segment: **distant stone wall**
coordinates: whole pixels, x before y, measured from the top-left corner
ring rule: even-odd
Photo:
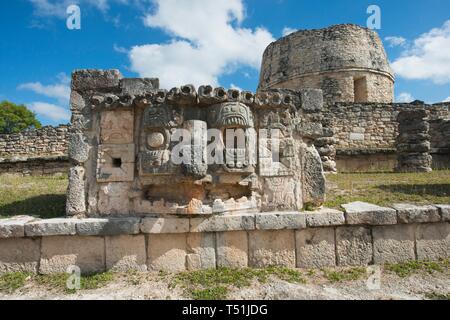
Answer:
[[[68,146],[67,140],[68,126],[66,125],[61,125],[57,127],[46,126],[40,129],[26,131],[16,134],[10,134],[0,135],[0,158],[9,158],[17,156],[30,156],[59,155],[66,155]]]
[[[5,173],[9,173],[27,175],[51,175],[57,173],[65,173],[68,168],[68,159],[67,155],[68,149],[68,125],[61,125],[57,127],[49,126],[34,130],[27,131],[16,134],[12,134],[0,135],[0,174]]]

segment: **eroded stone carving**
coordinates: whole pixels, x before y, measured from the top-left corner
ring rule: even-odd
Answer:
[[[321,160],[314,146],[315,140],[323,135],[321,110],[323,101],[320,90],[273,90],[254,93],[203,86],[197,90],[191,84],[165,91],[157,88],[157,80],[121,79],[117,72],[78,71],[73,74],[74,79],[96,76],[92,80],[99,88],[72,87],[88,104],[81,113],[75,112],[77,117],[100,125],[83,128],[79,134],[89,137],[91,151],[89,158],[79,165],[85,168],[86,213],[79,213],[89,216],[118,215],[202,215],[281,210],[291,211],[300,210],[308,204],[320,206],[324,200],[324,178]],[[106,90],[101,81],[111,82],[111,74],[118,76],[117,87]]]

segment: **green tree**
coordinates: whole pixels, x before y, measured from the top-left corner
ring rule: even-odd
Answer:
[[[17,133],[27,129],[40,128],[41,124],[36,118],[35,113],[29,110],[26,106],[22,105],[18,105],[8,101],[0,102],[0,134],[6,134]]]

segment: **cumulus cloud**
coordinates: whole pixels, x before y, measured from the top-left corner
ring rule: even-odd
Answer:
[[[46,118],[50,119],[54,121],[69,121],[71,116],[70,112],[64,108],[53,104],[42,102],[35,102],[28,104],[28,108],[33,111],[37,114]]]
[[[390,37],[385,37],[385,41],[387,42],[390,47],[395,47],[399,46],[402,47],[406,45],[407,44],[407,40],[405,38],[396,36],[388,36]]]
[[[406,92],[402,92],[395,98],[396,102],[401,103],[407,103],[411,102],[415,100],[413,96],[410,93]]]
[[[57,76],[58,80],[58,83],[49,85],[44,85],[40,82],[31,82],[22,84],[18,86],[18,90],[29,90],[41,95],[51,98],[57,99],[61,103],[68,103],[70,96],[70,80],[66,74],[62,73]]]
[[[297,31],[297,29],[292,28],[288,27],[284,27],[282,31],[282,35],[283,37],[288,35]]]
[[[240,26],[245,17],[245,10],[242,0],[218,0],[214,1],[202,0],[183,1],[169,0],[154,0],[155,10],[144,17],[144,24],[149,27],[162,29],[172,37],[168,43],[158,43],[138,45],[131,48],[129,55],[131,70],[143,77],[159,77],[162,87],[170,87],[188,83],[196,85],[207,84],[218,85],[221,74],[234,73],[239,67],[246,66],[256,69],[260,68],[262,54],[267,45],[275,39],[265,28],[248,29]]]
[[[450,97],[449,97],[445,99],[444,98],[443,102],[450,102]]]
[[[422,35],[415,39],[411,48],[405,50],[401,56],[391,64],[396,74],[402,78],[416,80],[430,80],[437,84],[443,84],[450,83],[450,20],[447,20],[441,28],[436,28]]]

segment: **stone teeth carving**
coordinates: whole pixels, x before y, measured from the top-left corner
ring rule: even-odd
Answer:
[[[324,180],[320,157],[313,144],[316,137],[323,133],[320,114],[322,100],[318,98],[318,92],[283,90],[260,91],[256,96],[251,92],[205,86],[200,87],[197,93],[193,85],[187,85],[167,91],[157,88],[157,80],[136,79],[120,80],[116,87],[76,91],[84,101],[91,101],[92,107],[82,116],[94,124],[88,128],[79,127],[80,134],[90,138],[85,140],[90,150],[78,165],[84,169],[86,182],[82,187],[87,215],[170,214],[181,215],[223,214],[239,212],[282,210],[301,210],[304,203],[322,204],[324,194]],[[329,147],[329,138],[316,143],[321,148]],[[178,162],[173,158],[178,152],[183,161]],[[214,150],[208,148],[213,141],[217,142]],[[213,156],[216,162],[209,162],[209,156]],[[74,196],[81,191],[72,188]],[[321,150],[324,155],[333,153],[329,151]],[[214,135],[209,135],[209,129],[214,129]],[[92,174],[92,168],[96,168],[96,176]],[[97,73],[88,72],[88,78]],[[93,78],[89,83],[97,83]]]

